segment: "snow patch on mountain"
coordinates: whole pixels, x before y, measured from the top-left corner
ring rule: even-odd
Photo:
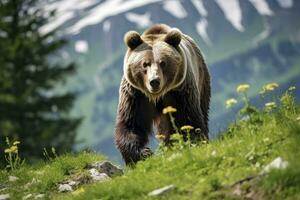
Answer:
[[[105,20],[103,23],[103,30],[105,33],[110,31],[111,26],[111,22],[109,20]]]
[[[182,5],[179,0],[167,0],[169,1],[164,1],[163,8],[168,12],[174,16],[181,19],[186,17],[187,16],[187,12],[186,11]]]
[[[75,51],[79,53],[84,53],[88,52],[88,45],[87,41],[83,40],[78,40],[77,42],[76,40],[75,47]]]
[[[145,14],[138,14],[130,12],[129,12],[125,14],[125,16],[127,20],[136,24],[138,28],[145,28],[151,25],[152,24],[151,20],[151,16],[150,12],[146,12]]]
[[[77,0],[65,0],[61,1],[54,1],[51,3],[47,2],[44,8],[46,12],[47,11],[55,10],[59,13],[67,12],[70,11],[70,12],[78,10],[82,10],[91,6],[100,1],[98,0],[91,0],[87,1]]]
[[[227,1],[221,0],[216,0],[217,3],[223,12],[226,18],[233,26],[235,28],[239,31],[242,32],[244,31],[244,28],[242,24],[242,12],[238,0],[225,0]]]
[[[199,13],[199,14],[203,16],[207,16],[207,14],[208,14],[206,9],[204,5],[202,0],[191,0],[192,3],[195,7]]]
[[[154,13],[147,12],[143,14],[138,14],[132,11],[133,9],[149,5],[150,4],[158,3],[167,12],[179,19],[187,18],[189,7],[185,8],[182,0],[120,0],[108,0],[104,1],[100,0],[90,0],[86,1],[78,0],[64,0],[60,1],[52,1],[52,3],[44,3],[45,14],[46,13],[52,10],[56,10],[56,17],[40,29],[41,33],[44,34],[59,28],[64,31],[65,34],[78,34],[83,29],[91,25],[96,25],[102,23],[102,28],[103,32],[109,32],[113,25],[112,22],[108,20],[109,17],[124,14],[125,18],[129,21],[136,24],[138,28],[144,28],[148,27],[152,24],[151,17]],[[241,32],[245,30],[242,23],[243,14],[240,5],[239,0],[215,0],[215,1],[224,14],[224,16],[232,25],[235,29]],[[271,16],[275,14],[271,9],[268,3],[268,0],[247,0],[253,5],[260,15],[267,16]],[[191,0],[191,3],[201,16],[205,18],[210,11],[206,8],[203,0]],[[206,42],[209,41],[205,35],[208,21],[204,20],[196,22],[197,31]],[[294,5],[294,0],[276,0],[282,8],[290,8]]]
[[[126,1],[120,0],[110,0],[104,2],[90,10],[90,12],[84,17],[72,26],[65,31],[70,34],[77,34],[84,28],[90,25],[94,25],[99,23],[108,17],[117,15],[121,13],[123,13],[129,10],[149,4],[161,1],[163,0],[130,0]]]
[[[54,10],[56,10],[56,17],[50,22],[42,27],[41,27],[40,31],[43,35],[49,32],[54,30],[62,25],[69,20],[75,17],[76,15],[75,13],[82,10],[87,8],[97,3],[97,0],[84,1],[80,0],[66,0],[62,1],[56,1],[52,3],[48,3],[44,5],[45,14],[46,13],[48,13]]]
[[[65,13],[61,13],[59,14],[58,12],[56,19],[55,19],[51,22],[43,26],[39,29],[39,32],[42,34],[46,34],[54,30],[62,25],[66,22],[76,16],[74,14],[73,12],[67,12]]]
[[[283,8],[291,8],[293,5],[293,0],[277,0],[278,4]]]
[[[272,16],[273,14],[273,12],[270,8],[267,2],[265,1],[267,0],[249,0],[253,5],[255,7],[259,14],[263,15]]]
[[[206,19],[204,18],[202,19],[196,23],[196,29],[198,33],[203,39],[208,46],[212,46],[210,45],[212,44],[210,39],[207,33],[207,27],[208,23]]]

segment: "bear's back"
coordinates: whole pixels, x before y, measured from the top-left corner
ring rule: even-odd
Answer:
[[[163,24],[158,24],[156,25],[155,25],[149,28],[144,31],[143,35],[155,35],[162,34],[166,34],[172,29],[168,26]]]
[[[162,41],[164,40],[165,36],[169,31],[170,33],[171,27],[168,26],[164,24],[157,24],[145,30],[141,37],[143,41],[147,43],[147,44],[152,46],[155,42]]]

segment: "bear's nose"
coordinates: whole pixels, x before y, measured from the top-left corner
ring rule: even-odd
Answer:
[[[158,89],[160,85],[160,78],[154,78],[156,79],[152,79],[150,82],[151,87],[154,89]]]

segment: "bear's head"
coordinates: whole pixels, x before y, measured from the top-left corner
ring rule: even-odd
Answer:
[[[183,81],[185,77],[186,71],[184,63],[185,61],[180,45],[182,38],[182,34],[178,29],[174,29],[162,27],[161,29],[146,31],[142,36],[138,33],[134,31],[127,32],[124,37],[124,41],[128,48],[124,61],[124,74],[127,81],[134,87],[138,89],[151,99],[150,100],[156,101],[169,91],[179,86]]]

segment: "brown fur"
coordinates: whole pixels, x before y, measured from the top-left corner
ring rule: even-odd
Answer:
[[[162,114],[163,107],[174,106],[178,110],[174,115],[178,127],[185,125],[190,125],[202,129],[200,133],[193,131],[191,135],[192,140],[208,139],[208,117],[210,97],[210,80],[209,73],[200,50],[195,43],[189,36],[182,34],[179,30],[171,28],[165,25],[155,25],[144,32],[141,36],[139,41],[136,31],[125,35],[125,42],[129,48],[124,59],[124,75],[121,82],[119,103],[117,117],[115,137],[115,142],[124,159],[127,164],[132,164],[151,155],[150,149],[146,147],[149,135],[152,133],[152,125],[154,124],[160,134],[165,134],[165,143],[168,144],[170,135],[174,132],[167,115]],[[162,88],[158,94],[151,93],[147,87],[148,75],[148,63],[158,71],[163,83]]]
[[[129,31],[124,37],[124,41],[127,46],[131,49],[133,49],[137,47],[138,46],[143,43],[143,42],[140,36],[137,32],[133,31]]]
[[[166,34],[169,32],[170,28],[169,26],[163,24],[159,24],[154,26],[153,26],[150,28],[144,31],[143,35],[151,35]]]

